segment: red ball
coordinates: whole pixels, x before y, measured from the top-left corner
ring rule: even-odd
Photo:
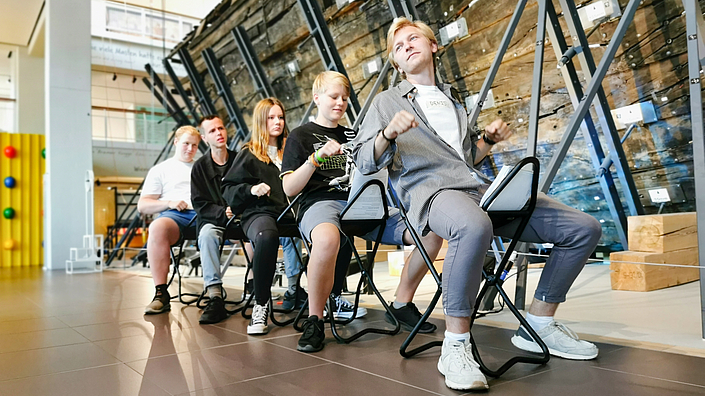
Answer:
[[[4,155],[8,158],[13,158],[15,157],[17,153],[16,149],[12,146],[6,146],[4,149]]]

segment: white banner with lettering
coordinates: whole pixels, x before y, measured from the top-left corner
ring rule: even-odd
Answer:
[[[165,52],[160,48],[138,44],[93,37],[91,45],[92,47],[92,64],[123,69],[145,71],[145,64],[149,63],[156,72],[162,74],[166,74],[162,62],[163,58],[169,51]],[[171,62],[171,65],[178,77],[183,77],[187,75],[183,65]]]

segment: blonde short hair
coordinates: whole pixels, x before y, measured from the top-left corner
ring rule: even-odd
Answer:
[[[313,85],[312,89],[312,93],[320,95],[324,93],[328,87],[334,84],[338,84],[344,87],[346,95],[350,96],[350,83],[347,77],[343,74],[338,72],[332,71],[324,71],[316,76]]]
[[[419,21],[411,21],[404,17],[395,18],[387,33],[387,46],[388,58],[395,69],[398,69],[398,64],[395,62],[393,50],[395,34],[400,30],[406,27],[412,26],[420,30],[421,34],[425,37],[432,43],[437,45],[437,40],[431,28],[423,22]]]
[[[185,134],[193,136],[197,136],[200,141],[201,135],[201,134],[198,129],[192,126],[188,125],[180,127],[176,130],[175,135],[175,139],[178,140]]]

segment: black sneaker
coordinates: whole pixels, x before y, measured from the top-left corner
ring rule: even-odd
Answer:
[[[399,322],[403,330],[411,332],[423,315],[420,312],[413,302],[408,302],[406,305],[398,309],[394,308],[393,303],[389,303],[390,310]],[[437,331],[437,327],[435,324],[428,322],[424,322],[420,328],[419,333],[431,333]],[[389,312],[385,312],[385,320],[390,323],[394,324]]]
[[[251,319],[249,324],[247,327],[247,334],[252,335],[268,334],[268,326],[269,301],[263,305],[255,304],[252,313]]]
[[[293,309],[295,303],[297,293],[298,295],[298,303],[295,309],[300,309],[303,307],[304,303],[308,297],[307,292],[302,288],[297,288],[295,293],[290,293],[288,289],[284,294],[284,297],[282,303],[282,309],[287,310]]]
[[[220,297],[215,297],[210,299],[201,316],[199,320],[199,324],[212,324],[220,322],[228,317],[228,313],[225,308],[224,300]]]
[[[324,328],[324,322],[314,315],[306,319],[303,323],[303,333],[298,342],[297,349],[298,351],[307,352],[316,352],[322,350],[324,346],[323,342],[325,337]]]

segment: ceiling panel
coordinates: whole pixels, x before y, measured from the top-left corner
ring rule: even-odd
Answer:
[[[43,0],[2,0],[0,3],[0,43],[23,46],[27,46],[29,42],[31,35],[42,8]]]

